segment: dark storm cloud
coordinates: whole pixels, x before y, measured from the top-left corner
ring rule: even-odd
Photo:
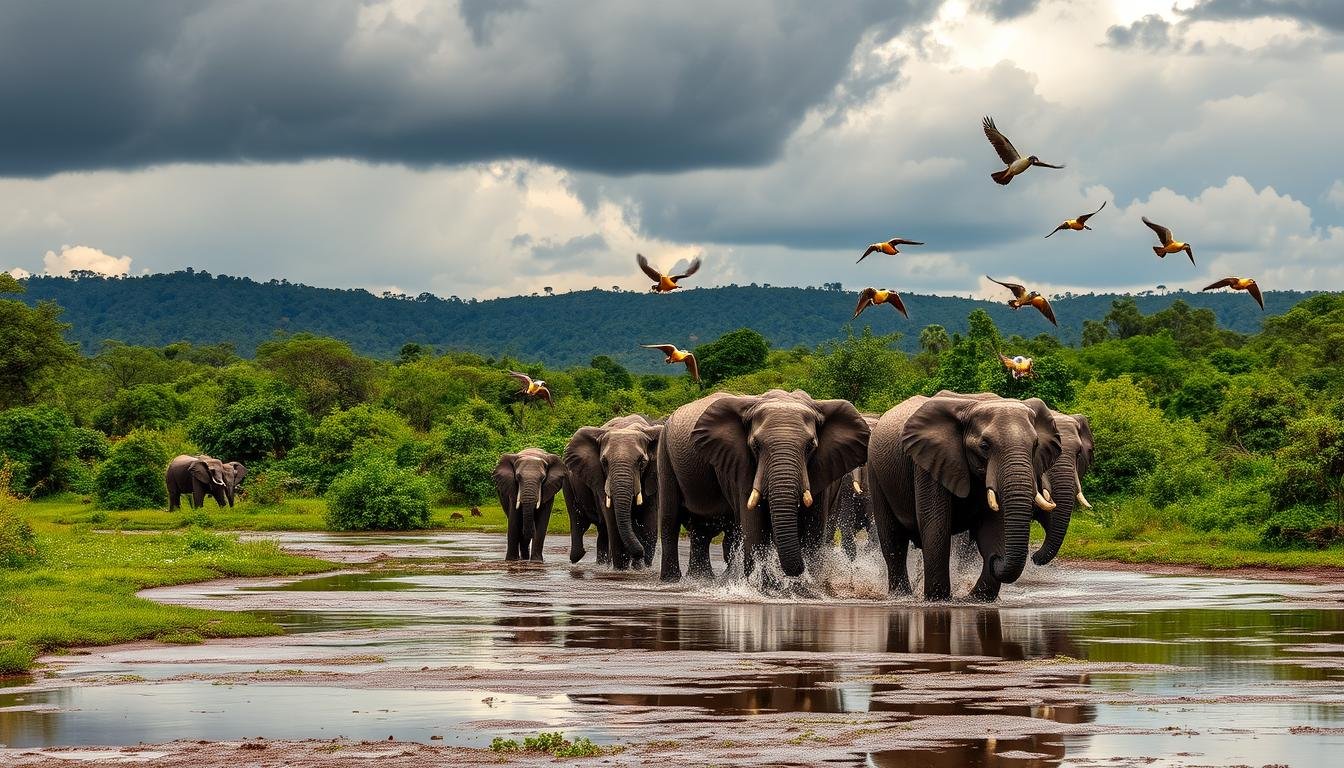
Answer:
[[[586,235],[573,237],[563,242],[555,242],[548,239],[532,243],[531,252],[533,257],[540,260],[550,262],[569,261],[580,255],[607,250],[608,245],[604,237],[599,232]]]
[[[1293,20],[1308,24],[1325,27],[1334,31],[1344,31],[1344,3],[1339,0],[1205,0],[1180,13],[1193,20],[1229,20],[1267,17]]]
[[[0,6],[0,176],[41,176],[63,171],[135,167],[175,162],[290,161],[334,157],[422,166],[515,157],[610,173],[761,164],[771,160],[808,110],[829,97],[845,74],[855,47],[867,35],[893,33],[928,16],[933,0],[839,4],[823,12],[806,0],[651,4],[598,0],[584,4],[468,1],[447,9],[433,5],[406,19],[376,3],[330,0],[323,2],[79,2],[7,3]]]
[[[1158,15],[1147,15],[1127,26],[1116,25],[1109,27],[1106,33],[1108,44],[1114,47],[1121,48],[1136,46],[1151,50],[1163,49],[1168,46],[1172,24]]]
[[[1032,12],[1039,4],[1039,0],[975,0],[971,7],[975,11],[986,14],[999,21],[1008,21]]]

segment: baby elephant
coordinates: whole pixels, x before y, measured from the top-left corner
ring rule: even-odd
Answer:
[[[542,551],[555,496],[560,490],[567,475],[566,467],[560,457],[537,448],[527,448],[517,453],[502,454],[492,476],[499,495],[500,503],[508,521],[506,560],[528,559],[538,561],[543,560]]]

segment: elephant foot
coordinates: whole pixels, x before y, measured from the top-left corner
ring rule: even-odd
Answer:
[[[813,587],[800,581],[795,581],[790,583],[785,591],[789,595],[801,599],[821,599],[824,595]]]
[[[544,558],[540,552],[534,554],[528,558],[530,562],[544,562]]]
[[[712,580],[715,576],[712,566],[708,563],[692,565],[689,571],[690,578],[704,580]]]
[[[967,596],[967,599],[979,602],[993,602],[998,599],[1001,587],[1000,583],[994,582],[987,582],[981,581],[976,584]]]
[[[660,581],[667,584],[678,583],[682,579],[682,575],[679,569],[673,570],[664,569],[660,575]]]
[[[586,556],[586,550],[580,549],[578,550],[571,550],[570,559],[571,564],[576,564]]]

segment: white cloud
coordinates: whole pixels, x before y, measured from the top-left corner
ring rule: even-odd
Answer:
[[[1344,209],[1344,180],[1336,180],[1326,194],[1326,199],[1337,208]]]
[[[17,279],[21,280],[31,276],[31,273],[27,270],[20,267],[14,267],[7,270],[8,274]]]
[[[44,273],[50,275],[64,275],[80,270],[90,271],[109,276],[129,274],[132,258],[128,256],[117,257],[108,254],[99,249],[82,245],[62,245],[59,253],[48,249],[43,257]]]

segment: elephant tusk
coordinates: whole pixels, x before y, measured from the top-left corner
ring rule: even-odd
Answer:
[[[988,505],[992,511],[999,512],[1000,510],[999,504],[995,492],[991,487],[987,491],[987,501]]]
[[[635,503],[638,505],[642,505],[644,502],[644,498],[642,492],[637,494]]]
[[[609,510],[612,506],[611,496],[607,495],[605,497],[605,505]]]
[[[1056,506],[1054,503],[1048,500],[1038,491],[1034,499],[1036,506],[1044,511],[1050,512],[1054,510]]]
[[[805,507],[811,507],[813,503],[813,498],[810,490],[804,490],[802,496],[802,502]]]
[[[1092,505],[1088,501],[1081,490],[1079,490],[1076,496],[1077,502],[1087,509],[1092,509]]]
[[[862,494],[862,489],[860,484],[858,480],[853,480],[852,483],[853,489],[856,494]]]
[[[520,488],[516,496],[515,503],[515,508],[521,507],[521,494],[522,492]]]
[[[750,510],[754,510],[757,506],[760,499],[760,493],[758,489],[753,488],[747,500],[746,509]]]

